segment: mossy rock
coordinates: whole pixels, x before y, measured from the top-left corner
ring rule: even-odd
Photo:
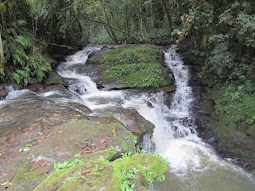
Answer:
[[[50,173],[54,168],[54,162],[73,161],[73,157],[78,153],[82,153],[85,162],[90,160],[92,162],[102,156],[108,160],[113,160],[119,157],[121,152],[134,153],[135,151],[136,137],[130,132],[119,122],[113,118],[91,118],[95,120],[69,118],[61,125],[52,127],[50,134],[46,136],[40,135],[36,141],[29,139],[27,143],[30,143],[26,151],[20,151],[19,149],[14,152],[13,151],[8,154],[11,158],[9,161],[5,161],[5,165],[0,165],[0,173],[4,173],[8,174],[8,177],[4,177],[3,181],[11,180],[12,186],[9,186],[8,190],[13,190],[28,191],[32,190],[42,182]],[[118,147],[119,151],[115,153],[108,148],[115,148]],[[23,139],[27,139],[26,134]],[[4,156],[8,157],[6,152]],[[24,136],[23,132],[20,136]],[[24,148],[27,146],[23,146],[20,148]],[[44,191],[48,189],[40,189]],[[2,187],[0,184],[0,191]],[[35,133],[37,134],[37,128]],[[35,128],[34,124],[32,127]]]
[[[59,75],[55,72],[49,72],[49,73],[46,79],[45,80],[45,85],[47,86],[51,85],[62,84],[63,82]]]
[[[133,185],[135,190],[139,191],[148,190],[145,188],[146,182],[150,182],[153,178],[161,176],[167,171],[167,166],[162,159],[156,156],[149,154],[140,154],[123,158],[118,159],[112,162],[107,161],[101,158],[97,158],[97,155],[91,154],[92,157],[88,158],[84,157],[83,162],[74,165],[66,169],[55,172],[44,180],[41,184],[34,189],[34,191],[48,190],[52,190],[56,189],[60,191],[77,190],[104,190],[113,191],[122,190],[123,185],[128,182],[129,185]],[[131,178],[127,178],[128,174]]]
[[[107,53],[97,58],[97,62],[101,71],[102,75],[102,81],[105,83],[113,83],[124,87],[128,87],[135,88],[133,87],[149,88],[153,88],[164,87],[169,85],[173,82],[169,76],[171,72],[169,68],[164,65],[164,55],[162,51],[156,46],[152,45],[138,45],[140,46],[123,47],[114,49]]]

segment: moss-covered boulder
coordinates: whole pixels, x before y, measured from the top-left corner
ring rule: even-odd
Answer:
[[[101,158],[97,155],[101,153],[97,153],[95,154],[91,154],[88,159],[88,155],[84,156],[79,164],[75,164],[70,167],[60,170],[55,172],[46,179],[38,186],[33,191],[50,190],[57,190],[61,191],[76,190],[104,190],[113,191],[132,189],[139,191],[147,190],[145,186],[149,183],[156,177],[162,178],[167,170],[167,164],[160,158],[156,156],[149,154],[138,154],[134,156],[130,156],[123,158],[118,159],[112,162],[110,162],[101,155]],[[115,151],[109,149],[110,153]],[[100,154],[104,154],[103,152]]]
[[[7,186],[9,190],[31,191],[44,180],[51,173],[54,168],[54,163],[67,161],[73,158],[78,153],[85,157],[87,155],[85,160],[94,160],[94,157],[99,158],[102,156],[113,160],[119,157],[121,152],[134,153],[135,149],[136,137],[130,132],[119,122],[113,118],[92,118],[87,120],[85,116],[80,119],[79,113],[74,114],[78,117],[72,117],[66,118],[66,116],[61,117],[60,113],[57,112],[49,118],[42,118],[28,125],[23,131],[14,133],[4,137],[0,137],[0,173],[5,175],[2,179],[4,185],[0,185],[0,190]],[[109,148],[118,148],[116,152],[110,152]],[[59,119],[62,122],[59,124]]]
[[[62,84],[63,82],[60,76],[55,72],[49,72],[49,73],[46,79],[45,80],[45,85],[47,86],[51,85]]]
[[[128,87],[132,88],[134,87],[149,88],[147,87],[154,88],[167,86],[172,83],[172,79],[168,76],[171,72],[169,68],[164,64],[164,56],[162,52],[159,47],[152,45],[141,45],[135,46],[123,47],[114,49],[109,52],[104,54],[97,58],[95,63],[99,64],[99,68],[101,72],[101,80],[104,84],[113,83],[124,87]]]

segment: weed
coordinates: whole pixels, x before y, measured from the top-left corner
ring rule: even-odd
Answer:
[[[69,176],[61,183],[66,184],[68,182],[75,182],[79,179],[86,179],[86,177],[81,175],[81,169],[80,171],[76,171],[73,176],[69,177]]]
[[[131,156],[133,154],[130,152],[128,153],[121,153],[122,157],[123,158]]]
[[[106,162],[109,162],[109,160],[108,160],[101,155],[100,158],[101,159]]]
[[[31,144],[26,144],[25,147],[22,148],[18,151],[20,152],[24,152],[29,151],[31,146],[33,145]]]
[[[135,179],[135,175],[138,173],[138,169],[137,169],[133,167],[132,169],[131,169],[127,172],[123,172],[122,174],[123,178],[122,180],[121,187],[123,191],[133,191],[135,186],[135,184],[130,182],[130,180],[134,180]]]
[[[54,167],[56,171],[64,169],[69,167],[75,164],[80,163],[82,162],[82,158],[81,160],[82,155],[79,153],[74,156],[74,159],[71,163],[70,160],[66,161],[65,161],[62,163],[58,162],[57,164],[55,161],[54,166]]]
[[[120,151],[120,149],[117,145],[116,147],[111,146],[110,149],[113,153],[114,154],[115,154]]]

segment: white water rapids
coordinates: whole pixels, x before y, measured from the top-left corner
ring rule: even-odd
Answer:
[[[189,67],[185,66],[178,55],[172,50],[165,52],[165,62],[172,71],[175,77],[176,89],[170,106],[166,105],[165,100],[165,96],[163,92],[153,93],[140,93],[130,92],[133,90],[117,91],[102,91],[98,89],[96,84],[86,73],[79,71],[78,66],[86,67],[86,62],[90,53],[101,49],[101,46],[90,46],[67,58],[67,61],[61,64],[58,69],[58,73],[63,77],[69,80],[69,90],[73,93],[73,97],[65,101],[73,101],[82,103],[92,110],[99,113],[108,109],[117,107],[122,108],[134,108],[146,119],[156,125],[153,133],[152,140],[155,145],[155,149],[162,157],[167,157],[170,164],[169,169],[166,175],[166,180],[155,184],[152,190],[163,191],[255,191],[255,180],[253,176],[242,169],[225,160],[218,157],[212,148],[201,140],[197,135],[191,111],[191,107],[194,100],[192,89],[188,84],[190,76]],[[143,143],[150,153],[150,142],[146,138]],[[44,97],[51,95],[49,91],[45,96]]]

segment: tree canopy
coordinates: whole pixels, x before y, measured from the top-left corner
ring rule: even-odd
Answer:
[[[255,19],[254,12],[255,2],[251,0],[234,1],[224,0],[217,1],[213,0],[202,1],[198,0],[189,1],[171,0],[0,0],[1,23],[0,34],[0,81],[15,81],[23,85],[37,81],[41,81],[45,75],[51,68],[45,54],[57,46],[69,48],[83,46],[88,43],[147,43],[165,45],[175,44],[178,48],[185,44],[187,50],[198,56],[204,61],[202,74],[203,78],[212,79],[211,83],[230,81],[241,83],[248,80],[254,80],[254,59]]]

